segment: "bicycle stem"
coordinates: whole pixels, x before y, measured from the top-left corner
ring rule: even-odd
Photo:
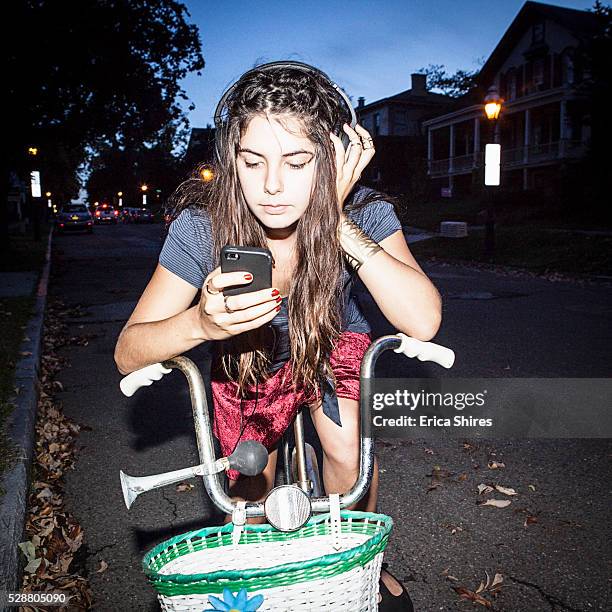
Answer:
[[[340,496],[340,508],[354,505],[367,493],[372,479],[374,462],[374,449],[370,423],[369,386],[374,376],[376,362],[381,354],[385,351],[398,348],[402,340],[394,335],[379,337],[370,345],[363,358],[360,371],[360,464],[359,475],[353,487],[346,493]],[[204,382],[201,373],[191,360],[181,355],[163,362],[164,368],[179,369],[186,377],[189,385],[197,443],[201,464],[208,465],[214,463],[216,459]],[[235,504],[223,489],[220,473],[202,475],[203,482],[210,499],[221,511],[231,515]],[[263,502],[252,502],[246,501],[246,517],[259,517],[265,515]],[[328,497],[311,498],[312,512],[329,512],[330,505]]]

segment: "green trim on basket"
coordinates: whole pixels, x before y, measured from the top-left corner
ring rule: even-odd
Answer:
[[[208,573],[192,574],[160,574],[159,570],[169,562],[184,555],[203,550],[232,546],[231,534],[234,528],[232,523],[217,527],[209,527],[179,535],[161,543],[146,554],[143,560],[144,571],[152,585],[160,594],[168,596],[194,594],[221,593],[225,587],[233,591],[245,588],[250,592],[307,581],[333,577],[359,566],[363,566],[385,549],[393,526],[391,517],[380,514],[352,511],[341,511],[342,532],[372,534],[370,538],[362,544],[341,552],[324,555],[308,560],[290,562],[267,568],[236,570],[220,570]],[[330,513],[313,516],[304,527],[294,532],[281,532],[267,524],[245,525],[238,547],[250,543],[286,541],[330,534]]]

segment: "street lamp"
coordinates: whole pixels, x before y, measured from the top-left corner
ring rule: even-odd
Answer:
[[[51,199],[52,193],[49,191],[46,192],[47,202],[48,208],[52,208],[52,201]]]
[[[485,163],[484,182],[487,199],[485,234],[485,256],[487,260],[492,261],[494,257],[495,247],[495,201],[496,189],[500,184],[501,145],[497,142],[498,138],[497,123],[502,107],[503,101],[500,97],[495,86],[490,86],[484,101],[484,110],[491,127],[490,138],[490,143],[485,145]]]
[[[36,168],[37,164],[36,159],[40,150],[35,146],[29,146],[27,150],[29,163],[28,168],[30,175],[30,191],[28,200],[29,202],[29,216],[31,221],[35,241],[41,241],[39,211],[39,200],[42,196],[41,189],[41,182],[40,171]]]
[[[488,91],[484,101],[485,105],[485,112],[489,120],[497,120],[499,116],[502,106],[503,100],[499,96],[496,87],[492,85]]]
[[[117,191],[118,201],[118,206],[121,207],[122,207],[122,199],[123,193],[124,192],[120,191],[118,193]]]
[[[204,167],[200,171],[200,175],[203,181],[205,182],[209,182],[213,180],[214,176],[214,175],[213,171],[209,168]]]
[[[147,197],[146,192],[148,190],[148,186],[146,184],[142,184],[141,186],[142,196],[142,203],[143,207],[146,206],[147,201]]]

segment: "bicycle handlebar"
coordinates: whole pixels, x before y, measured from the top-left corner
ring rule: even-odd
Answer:
[[[402,333],[395,334],[401,339],[401,345],[396,349],[392,349],[397,353],[402,353],[408,357],[413,358],[417,358],[422,361],[432,361],[446,368],[451,368],[454,363],[455,357],[455,353],[450,349],[432,342],[421,341],[415,338],[410,337]]]
[[[193,362],[186,357],[180,356],[161,363],[156,363],[131,373],[122,379],[120,385],[121,391],[130,398],[138,388],[151,385],[173,369],[180,369],[187,378],[189,385],[199,452],[202,465],[214,464],[215,458],[204,384],[200,372]],[[415,357],[422,361],[432,361],[446,368],[450,368],[454,364],[455,355],[452,350],[437,344],[423,341],[399,333],[395,335],[384,336],[375,340],[365,353],[361,366],[360,384],[373,377],[375,363],[381,353],[390,349],[410,357]],[[344,508],[357,502],[366,494],[372,478],[374,457],[373,440],[367,426],[370,408],[364,392],[360,396],[361,434],[360,457],[360,473],[352,489],[340,497],[340,506]],[[219,474],[202,474],[207,493],[215,505],[225,513],[231,514],[235,504],[223,489]],[[245,509],[246,517],[265,516],[263,502],[247,502]],[[328,497],[311,498],[312,512],[328,512],[330,503]]]
[[[408,336],[402,333],[395,334],[401,341],[400,347],[392,350],[397,353],[401,353],[411,358],[417,358],[421,361],[429,361],[434,362],[448,369],[454,364],[455,356],[454,352],[450,349],[435,343],[423,341]],[[166,374],[170,373],[171,369],[165,367],[159,362],[133,372],[124,377],[120,383],[120,388],[125,396],[130,397],[139,389],[145,386],[149,386],[155,381],[159,380]]]
[[[163,366],[161,363],[155,363],[141,369],[134,371],[123,378],[120,382],[120,389],[125,396],[130,397],[139,389],[145,386],[150,386],[154,381],[159,380],[166,374],[170,373],[172,370]]]

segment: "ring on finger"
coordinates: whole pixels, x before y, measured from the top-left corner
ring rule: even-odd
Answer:
[[[359,140],[351,140],[349,145],[362,146],[362,142]]]
[[[228,314],[231,314],[235,312],[234,310],[230,309],[227,303],[228,296],[224,295],[223,302],[224,300],[224,305],[225,309]]]
[[[209,287],[210,280],[208,280],[205,284],[205,288],[206,292],[210,295],[216,295],[220,293],[220,291],[211,291],[210,286]]]
[[[371,140],[368,144],[368,146],[364,145],[363,144],[363,149],[366,150],[373,149],[374,147],[374,145],[372,141]]]

